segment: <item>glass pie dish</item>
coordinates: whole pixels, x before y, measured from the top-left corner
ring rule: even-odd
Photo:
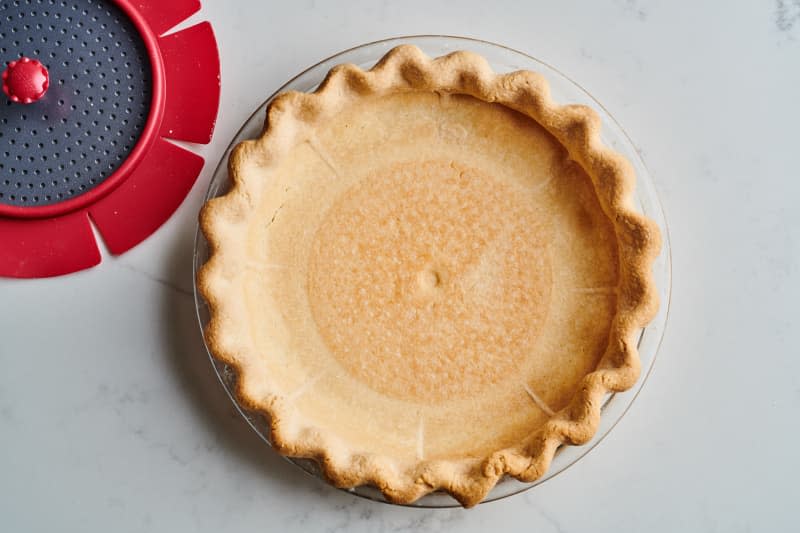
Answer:
[[[670,250],[666,224],[653,183],[641,158],[630,139],[609,113],[583,89],[553,68],[531,57],[499,45],[477,40],[443,36],[415,36],[384,40],[357,47],[337,54],[311,67],[282,86],[255,111],[235,136],[212,178],[206,200],[222,195],[227,191],[229,180],[227,163],[231,150],[241,141],[258,137],[262,130],[266,108],[277,94],[290,90],[304,92],[313,91],[333,66],[342,63],[352,63],[366,70],[391,49],[400,44],[414,44],[429,56],[440,56],[456,50],[468,50],[483,56],[498,74],[518,70],[530,70],[540,73],[549,81],[553,99],[560,104],[574,103],[587,105],[597,111],[602,120],[602,139],[605,145],[619,152],[631,162],[637,174],[636,201],[638,210],[658,224],[663,237],[662,251],[654,265],[654,276],[661,302],[657,317],[640,333],[638,345],[642,367],[641,377],[632,388],[622,393],[608,394],[603,404],[601,421],[595,436],[583,446],[562,446],[557,452],[547,473],[535,481],[526,483],[510,478],[503,478],[483,501],[491,501],[517,493],[542,483],[567,468],[585,455],[609,432],[625,413],[643,385],[652,367],[663,333],[668,311],[671,281]],[[269,425],[262,414],[248,410],[238,402],[234,392],[237,377],[229,366],[211,357],[212,363],[224,387],[242,415],[266,443],[270,444]],[[443,507],[458,506],[457,502],[446,493],[431,493],[410,505],[422,507]],[[208,258],[209,248],[202,234],[198,229],[195,242],[194,275]],[[200,325],[203,330],[209,321],[209,311],[195,284],[195,297]],[[375,487],[361,486],[346,490],[357,495],[378,501],[387,501]],[[289,458],[292,462],[311,475],[323,479],[322,473],[314,460]]]

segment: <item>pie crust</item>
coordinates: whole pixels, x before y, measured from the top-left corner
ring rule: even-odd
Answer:
[[[367,72],[351,64],[334,67],[314,94],[286,92],[272,101],[261,137],[238,144],[230,158],[231,189],[203,206],[199,221],[212,253],[198,275],[198,286],[211,311],[205,337],[213,356],[236,369],[238,401],[269,418],[273,446],[283,455],[317,459],[328,481],[339,487],[375,484],[390,501],[407,504],[434,490],[446,491],[467,507],[477,504],[504,474],[528,482],[544,475],[559,445],[585,443],[595,434],[605,395],[631,387],[640,375],[637,335],[657,311],[658,300],[650,269],[661,245],[658,227],[633,209],[635,175],[629,162],[600,143],[600,118],[587,106],[554,104],[544,78],[528,70],[496,75],[481,56],[462,51],[431,59],[414,46],[398,46]]]

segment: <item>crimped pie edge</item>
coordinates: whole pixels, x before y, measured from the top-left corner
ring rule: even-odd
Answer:
[[[629,162],[600,142],[600,119],[592,109],[579,105],[558,106],[551,99],[545,78],[528,70],[496,75],[483,57],[469,52],[457,52],[431,59],[413,45],[401,45],[391,50],[368,72],[349,64],[335,66],[314,93],[287,92],[277,96],[269,106],[264,131],[259,139],[241,142],[230,155],[229,168],[232,184],[227,194],[208,201],[200,212],[200,226],[210,246],[209,259],[198,274],[197,285],[208,305],[211,318],[204,332],[211,355],[236,369],[238,398],[243,405],[269,416],[272,444],[282,455],[316,458],[329,481],[340,488],[374,484],[390,502],[409,503],[434,490],[445,490],[467,508],[479,503],[505,473],[523,481],[534,481],[545,473],[559,444],[585,444],[597,431],[604,395],[629,389],[638,378],[640,367],[636,334],[656,315],[658,297],[651,270],[661,245],[659,230],[654,222],[636,212],[633,205],[634,172]],[[620,271],[616,316],[612,323],[608,347],[597,369],[584,377],[572,401],[523,442],[514,447],[495,451],[487,459],[421,460],[413,468],[400,469],[392,457],[363,454],[313,427],[292,427],[291,409],[278,394],[256,395],[256,384],[248,382],[247,363],[256,358],[242,328],[245,320],[237,300],[225,297],[242,274],[243,249],[228,237],[245,227],[255,202],[241,171],[249,158],[256,158],[261,166],[273,166],[319,121],[364,95],[409,90],[467,94],[484,101],[498,103],[529,116],[555,137],[590,176],[599,200],[617,235]]]

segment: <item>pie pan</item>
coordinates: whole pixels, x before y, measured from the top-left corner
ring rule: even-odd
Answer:
[[[587,93],[553,68],[531,57],[495,44],[468,39],[440,36],[416,36],[391,39],[368,44],[340,53],[308,69],[284,85],[253,114],[235,137],[213,177],[206,199],[214,198],[226,192],[229,180],[227,162],[231,149],[241,141],[257,137],[261,130],[266,107],[278,93],[290,90],[304,92],[313,91],[333,66],[342,63],[352,63],[363,68],[369,68],[389,50],[400,44],[413,44],[431,56],[440,56],[456,50],[465,50],[477,53],[486,58],[496,72],[501,73],[519,70],[531,70],[543,75],[550,83],[554,100],[562,104],[573,103],[588,105],[597,111],[602,120],[603,127],[601,136],[604,144],[625,156],[634,167],[637,177],[636,200],[638,210],[658,224],[664,243],[660,255],[654,265],[654,275],[661,302],[658,315],[640,334],[638,344],[642,368],[641,377],[634,387],[625,392],[607,396],[603,406],[603,414],[599,428],[593,439],[582,446],[566,446],[559,449],[548,472],[534,482],[526,483],[504,478],[483,501],[490,501],[516,493],[543,482],[577,461],[605,436],[626,411],[642,386],[652,366],[663,331],[669,304],[670,277],[669,242],[663,215],[652,182],[642,161],[632,142],[605,109]],[[223,385],[246,420],[266,442],[270,443],[269,426],[261,415],[249,411],[237,402],[235,394],[236,375],[228,366],[212,358],[212,363]],[[432,493],[411,504],[426,507],[444,507],[458,505],[446,494]],[[207,261],[209,250],[202,233],[197,233],[194,260],[194,273]],[[386,501],[377,489],[366,485],[347,490],[358,495],[380,501]],[[209,319],[209,311],[196,289],[197,312],[201,327],[205,327]],[[316,464],[310,460],[289,459],[308,473],[323,478]]]

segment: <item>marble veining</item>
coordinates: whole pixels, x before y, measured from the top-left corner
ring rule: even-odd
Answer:
[[[641,22],[647,21],[648,17],[648,10],[640,0],[622,0],[617,2],[623,12],[628,16],[632,16],[637,20]]]
[[[127,269],[152,281],[162,285],[172,290],[187,296],[193,297],[193,293],[191,289],[182,286],[169,279],[155,275],[145,270],[124,262],[120,261],[114,264],[114,266],[121,268]]]
[[[800,0],[775,0],[775,8],[774,19],[777,30],[783,33],[790,33],[800,21]]]

